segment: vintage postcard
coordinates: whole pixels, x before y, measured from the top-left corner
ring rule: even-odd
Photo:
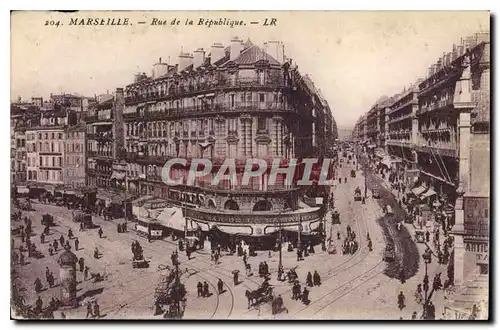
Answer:
[[[11,13],[11,318],[22,319],[374,320],[489,320],[490,174],[490,13],[486,11],[385,12],[285,11],[15,11]]]

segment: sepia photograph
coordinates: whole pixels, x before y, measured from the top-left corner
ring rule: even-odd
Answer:
[[[10,20],[10,314],[12,320],[426,320],[461,321],[490,320],[490,183],[491,179],[490,76],[490,11],[11,11]]]

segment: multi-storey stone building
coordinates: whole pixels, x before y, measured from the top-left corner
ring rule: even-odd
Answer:
[[[286,183],[283,176],[279,175],[274,185],[268,185],[269,171],[261,177],[252,178],[247,186],[239,184],[246,159],[250,158],[275,159],[286,159],[316,156],[322,158],[326,138],[334,136],[332,120],[325,126],[326,118],[332,115],[308,77],[302,76],[290,60],[284,60],[283,45],[278,42],[267,43],[264,49],[234,37],[229,47],[224,48],[221,44],[213,44],[209,55],[202,49],[197,49],[193,55],[180,53],[179,64],[174,66],[160,62],[155,64],[150,78],[143,74],[136,75],[135,82],[125,88],[124,133],[124,147],[127,170],[125,178],[119,177],[126,184],[129,192],[155,196],[183,206],[192,226],[208,231],[216,226],[219,230],[257,236],[277,232],[280,223],[293,231],[301,223],[305,233],[317,228],[322,215],[319,207],[300,208],[299,198],[306,193],[294,185]],[[194,186],[168,186],[162,182],[162,168],[167,160],[176,157],[186,158],[188,163],[173,169],[175,175],[187,175],[191,158],[209,158],[216,170],[227,158],[236,160],[237,180],[222,180],[216,187],[210,184],[215,173],[197,179]]]
[[[444,53],[437,63],[430,67],[426,78],[420,81],[412,88],[394,97],[387,114],[389,138],[386,142],[390,156],[406,163],[406,167],[416,165],[418,176],[406,183],[410,189],[416,181],[417,186],[413,188],[414,193],[423,201],[432,207],[437,218],[444,216],[448,224],[453,226],[452,232],[455,237],[454,256],[454,279],[456,284],[462,283],[465,279],[487,273],[489,269],[489,237],[490,129],[490,33],[478,33],[462,40],[459,45],[454,45],[449,53]],[[374,136],[381,133],[381,127],[375,128],[375,114],[372,108],[367,115],[367,138],[374,140]],[[359,137],[362,125],[360,119],[355,127]]]
[[[86,161],[85,146],[85,137],[86,129],[82,122],[72,127],[68,127],[65,131],[65,153],[64,172],[63,179],[65,187],[82,188],[86,186],[86,176],[85,165]]]

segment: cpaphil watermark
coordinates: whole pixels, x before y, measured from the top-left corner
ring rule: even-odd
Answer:
[[[210,185],[216,186],[225,181],[230,181],[232,186],[248,186],[253,178],[261,179],[265,177],[266,183],[269,187],[275,185],[279,176],[285,186],[290,186],[295,185],[299,186],[318,185],[333,185],[333,159],[324,159],[320,160],[316,158],[292,159],[283,160],[279,158],[268,160],[257,158],[248,158],[242,165],[241,160],[226,158],[223,164],[213,164],[210,159],[202,158],[194,158],[190,159],[180,158],[173,158],[166,162],[162,170],[162,181],[168,185],[183,185],[194,186],[198,179],[203,178],[204,182]]]

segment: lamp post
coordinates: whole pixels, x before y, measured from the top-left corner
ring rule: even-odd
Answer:
[[[427,250],[422,256],[424,260],[425,264],[425,274],[423,282],[424,295],[423,314],[423,319],[427,319],[428,317],[428,306],[430,298],[431,294],[432,296],[432,291],[430,295],[428,294],[429,290],[429,285],[428,268],[428,264],[432,262],[432,257],[431,252]]]
[[[278,271],[277,278],[280,282],[282,279],[283,270],[282,255],[282,230],[281,211],[278,216],[279,224],[279,258]]]

